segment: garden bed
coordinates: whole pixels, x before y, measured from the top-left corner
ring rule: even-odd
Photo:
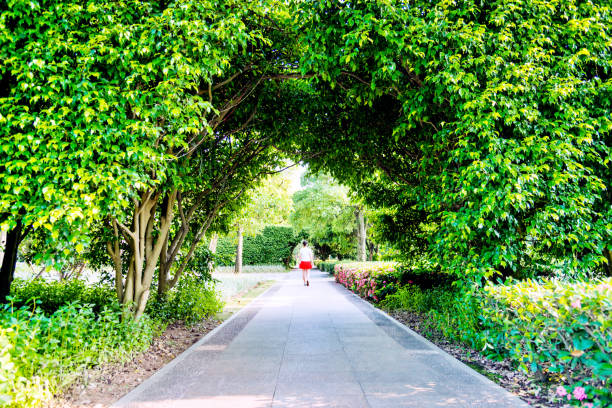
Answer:
[[[208,318],[199,323],[190,326],[180,322],[170,324],[162,334],[154,339],[152,345],[145,351],[138,354],[130,361],[123,363],[115,363],[105,364],[85,370],[80,380],[69,388],[58,401],[53,403],[53,408],[75,408],[104,407],[109,406],[136,387],[220,324],[222,322],[215,318]]]
[[[215,317],[205,319],[193,325],[177,322],[170,324],[160,336],[154,338],[152,345],[145,351],[138,354],[130,361],[123,363],[116,363],[104,364],[84,371],[82,378],[68,389],[59,400],[54,403],[53,408],[99,408],[109,406],[139,385],[219,325],[233,314],[237,312],[274,283],[273,281],[259,281],[241,292],[232,294],[228,298],[224,310]]]

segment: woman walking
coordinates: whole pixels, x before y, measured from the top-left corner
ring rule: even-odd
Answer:
[[[314,260],[314,256],[312,250],[308,246],[307,240],[302,241],[303,246],[299,252],[299,258],[300,262],[299,267],[302,271],[302,275],[305,286],[309,286],[309,274],[310,270],[313,266]]]

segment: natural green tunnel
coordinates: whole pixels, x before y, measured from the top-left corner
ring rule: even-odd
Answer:
[[[93,259],[105,259],[115,267],[117,296],[125,304],[135,303],[134,314],[143,313],[156,270],[160,293],[175,285],[199,242],[210,231],[221,229],[241,203],[242,194],[288,159],[305,162],[314,171],[325,170],[359,194],[370,207],[382,209],[383,236],[407,254],[430,257],[442,273],[477,280],[500,276],[527,276],[559,270],[578,275],[599,268],[609,272],[612,226],[610,154],[611,150],[610,7],[602,2],[478,1],[205,1],[154,2],[131,0],[76,3],[51,0],[0,2],[0,153],[0,225],[7,235],[1,272],[0,297],[8,295],[20,242],[31,233],[41,247],[40,257],[50,262],[87,251]]]

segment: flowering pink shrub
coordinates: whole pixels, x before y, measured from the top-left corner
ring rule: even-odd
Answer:
[[[394,262],[357,262],[353,263],[344,263],[335,265],[334,270],[335,280],[363,298],[370,299],[376,302],[380,301],[387,294],[394,291],[396,286],[397,276],[396,276],[398,264]]]

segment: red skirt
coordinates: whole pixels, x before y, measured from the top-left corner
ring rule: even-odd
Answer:
[[[312,269],[312,263],[308,261],[301,261],[298,268],[306,270],[308,269]]]

